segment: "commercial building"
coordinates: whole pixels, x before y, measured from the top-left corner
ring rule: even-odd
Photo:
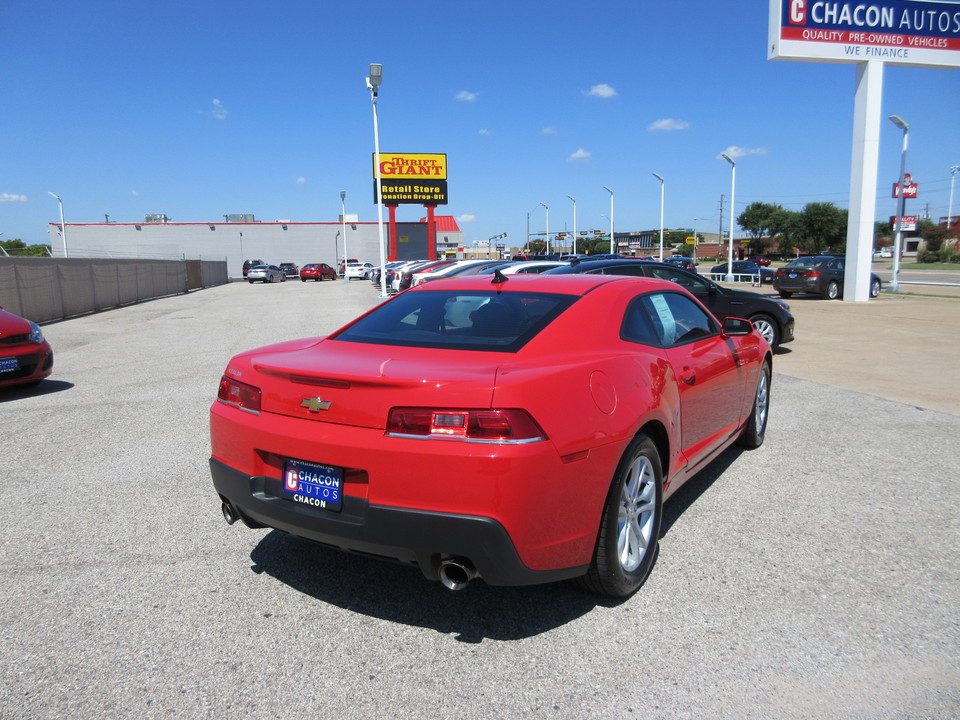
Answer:
[[[378,222],[359,222],[358,216],[349,214],[333,222],[296,222],[285,220],[258,222],[250,215],[239,216],[244,222],[179,222],[155,221],[164,215],[147,216],[154,222],[130,223],[67,223],[65,227],[66,244],[59,223],[50,223],[48,229],[52,255],[58,257],[226,260],[230,277],[241,277],[244,259],[260,260],[269,264],[292,262],[300,266],[309,263],[324,262],[335,267],[344,254],[345,241],[347,257],[378,264],[380,259]],[[418,222],[397,222],[396,238],[389,237],[387,224],[383,225],[387,259],[413,259],[429,257],[427,223],[425,218]],[[436,255],[462,247],[462,232],[452,216],[436,216]]]

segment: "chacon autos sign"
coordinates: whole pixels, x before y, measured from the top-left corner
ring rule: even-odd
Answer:
[[[404,204],[435,205],[447,205],[447,160],[445,154],[380,153],[380,172],[383,203],[387,205]],[[373,165],[374,183],[374,201],[376,204],[376,156],[374,155]]]
[[[960,2],[945,2],[934,0],[781,0],[770,0],[769,59],[776,59],[858,63],[877,60],[890,64],[950,68],[960,66]]]

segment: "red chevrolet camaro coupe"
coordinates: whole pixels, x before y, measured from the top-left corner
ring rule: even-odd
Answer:
[[[212,475],[226,521],[277,529],[340,549],[389,558],[417,566],[425,576],[457,590],[478,576],[491,585],[522,585],[576,578],[588,589],[612,596],[628,596],[644,582],[655,560],[664,500],[732,443],[759,447],[766,429],[772,362],[769,346],[746,319],[728,318],[721,325],[693,296],[674,283],[648,278],[603,275],[505,276],[499,274],[433,282],[399,294],[327,337],[296,340],[242,353],[229,362],[211,411]]]

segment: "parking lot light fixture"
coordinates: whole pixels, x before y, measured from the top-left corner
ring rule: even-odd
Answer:
[[[956,173],[960,170],[960,165],[955,165],[950,168],[951,178],[947,223],[948,237],[952,227],[954,188],[954,182]],[[953,236],[956,237],[955,233]]]
[[[895,237],[892,270],[892,275],[890,287],[891,292],[899,292],[900,255],[902,246],[902,228],[905,209],[905,187],[906,161],[909,133],[909,124],[897,115],[892,115],[888,118],[899,128],[903,131],[901,153],[901,158],[899,178],[899,187]]]
[[[62,241],[63,242],[64,256],[66,259],[68,256],[68,248],[67,243],[62,199],[59,196],[52,192],[48,191],[48,194],[55,198],[58,202],[60,215],[60,226]]]
[[[730,227],[729,233],[727,273],[725,277],[726,282],[734,282],[733,267],[734,237],[735,213],[735,193],[736,171],[736,162],[726,153],[721,153],[721,156],[730,163],[732,167],[731,184]]]
[[[609,192],[610,196],[610,253],[615,255],[614,224],[614,191],[610,188],[603,185],[603,189]]]
[[[659,245],[659,261],[663,262],[664,238],[664,194],[665,182],[663,177],[655,172],[651,174],[660,181],[661,187],[660,210],[660,222]]]
[[[373,112],[374,146],[375,146],[374,156],[378,218],[379,250],[381,273],[381,288],[380,301],[387,300],[385,262],[385,242],[383,218],[382,185],[380,158],[379,133],[377,103],[379,88],[382,82],[382,64],[370,64],[369,75],[366,79],[366,84],[371,93]]]
[[[345,283],[349,283],[349,278],[346,272],[347,254],[348,256],[346,233],[345,208],[345,201],[346,191],[340,191],[341,205],[341,220],[342,228],[341,232],[343,239],[343,266],[344,270],[343,275],[343,279]]]
[[[541,202],[538,204],[545,208],[546,223],[545,228],[545,254],[550,254],[550,246],[549,223],[549,207],[545,203]]]

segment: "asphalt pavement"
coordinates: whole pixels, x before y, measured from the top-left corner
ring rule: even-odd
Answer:
[[[886,297],[864,304],[792,298],[798,338],[776,356],[768,440],[758,451],[729,451],[668,501],[659,558],[645,587],[624,602],[600,599],[565,584],[526,588],[491,588],[478,581],[459,594],[427,582],[414,570],[319,548],[279,533],[225,525],[208,473],[208,409],[229,356],[257,345],[328,332],[377,302],[369,282],[286,283],[269,286],[237,283],[52,324],[43,328],[57,353],[54,373],[39,389],[0,393],[0,527],[0,717],[6,718],[521,718],[954,718],[960,715],[960,561],[957,554],[960,452],[955,373],[960,299]]]

